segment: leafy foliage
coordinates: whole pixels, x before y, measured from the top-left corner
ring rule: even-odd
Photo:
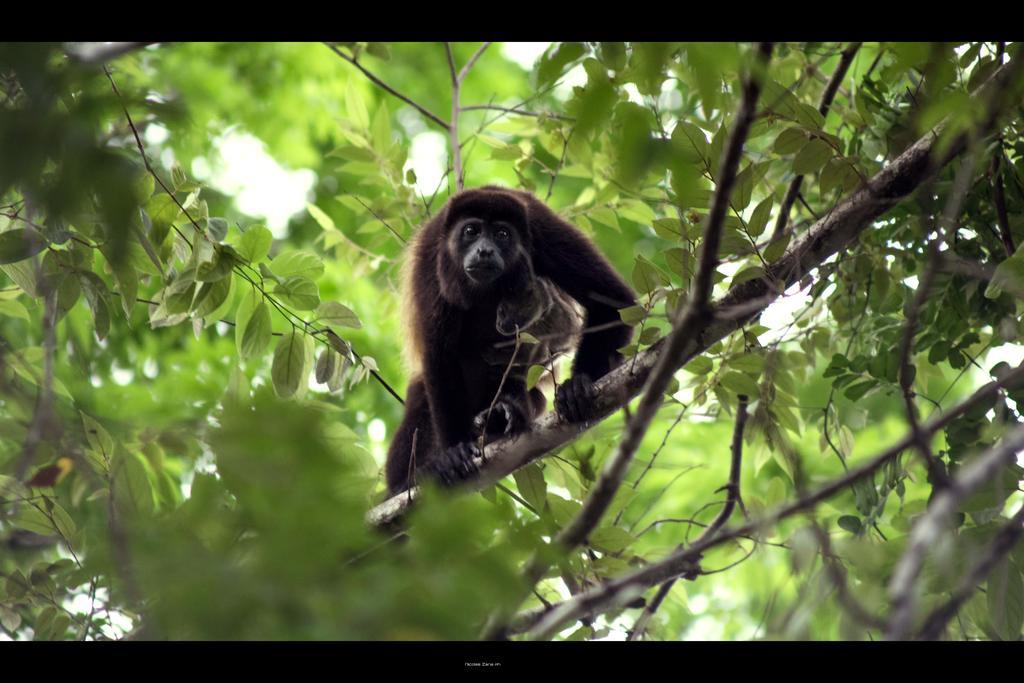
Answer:
[[[0,554],[0,637],[16,639],[470,639],[497,607],[537,608],[663,557],[713,521],[724,500],[737,396],[750,397],[739,506],[730,521],[755,518],[854,467],[907,432],[899,344],[961,163],[955,160],[787,292],[773,308],[687,363],[644,439],[622,489],[582,551],[557,557],[548,541],[576,517],[623,433],[623,412],[478,495],[449,496],[430,488],[406,521],[408,535],[368,527],[363,516],[383,496],[381,465],[408,377],[398,357],[405,338],[398,309],[402,249],[455,187],[450,158],[442,159],[436,188],[421,186],[432,161],[411,151],[447,132],[422,112],[452,112],[445,49],[430,44],[173,44],[136,49],[102,66],[81,61],[66,44],[0,44]],[[665,338],[688,290],[751,50],[740,44],[554,43],[527,70],[491,45],[463,81],[458,122],[467,187],[495,182],[531,190],[592,237],[640,294],[640,305],[619,312],[636,331],[626,361]],[[857,50],[825,114],[818,104],[848,45],[777,44],[729,202],[714,280],[718,291],[758,279],[820,219],[940,121],[942,145],[987,120],[988,101],[971,94],[1018,51],[1002,44],[865,44]],[[799,516],[708,551],[696,580],[677,583],[645,629],[648,638],[877,638],[885,629],[858,619],[837,597],[834,562],[865,612],[887,618],[891,575],[939,483],[909,449],[877,472]],[[1018,105],[970,149],[977,161],[914,329],[910,385],[921,418],[939,414],[1020,359],[1024,289],[1024,120]],[[960,503],[956,523],[928,555],[917,589],[917,620],[949,599],[1022,502],[1020,464],[1007,462],[1000,476]],[[315,183],[284,229],[247,210],[214,168],[232,132],[254,135],[282,165],[310,170]],[[943,633],[948,638],[1020,640],[1024,618],[1024,547],[1019,543],[997,562]],[[1024,388],[1011,384],[992,400],[952,420],[929,444],[943,473],[954,475],[1019,422]],[[622,638],[638,618],[637,608],[618,608],[563,638]],[[558,560],[531,595],[520,570],[535,552]],[[480,45],[455,44],[456,64],[466,65]],[[527,380],[542,387],[545,368],[533,366]],[[773,231],[781,211],[788,211],[785,231]],[[402,96],[377,86],[357,65]]]

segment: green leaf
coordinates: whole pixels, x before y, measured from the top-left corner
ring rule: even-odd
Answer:
[[[217,243],[223,241],[227,234],[229,226],[227,220],[221,217],[210,217],[207,222],[207,230],[211,238],[213,238]]]
[[[787,155],[792,154],[802,149],[807,142],[808,137],[805,131],[798,127],[791,127],[782,131],[776,139],[772,149],[776,154],[783,155]]]
[[[109,332],[110,316],[107,300],[108,291],[104,282],[94,273],[90,271],[79,271],[80,284],[93,315],[94,323],[94,331],[98,339],[103,340]]]
[[[602,526],[590,533],[587,538],[590,544],[604,552],[613,553],[621,552],[636,540],[627,530],[616,526]]]
[[[273,236],[269,229],[261,225],[253,225],[242,235],[238,247],[238,251],[241,256],[251,263],[255,263],[261,261],[267,257],[273,241]]]
[[[762,253],[763,258],[769,263],[773,263],[783,256],[791,240],[792,233],[788,232],[780,238],[769,243]]]
[[[327,347],[322,350],[315,367],[315,377],[317,382],[321,384],[326,384],[330,378],[334,375],[338,364],[338,355],[331,347]]]
[[[655,265],[642,256],[637,256],[635,262],[634,269],[632,275],[632,281],[637,291],[643,294],[648,294],[664,283],[662,275]]]
[[[792,164],[793,172],[799,175],[804,175],[814,173],[824,165],[833,155],[833,149],[826,143],[819,139],[812,139],[804,145],[796,155]]]
[[[703,164],[708,157],[708,143],[706,135],[703,130],[691,123],[679,120],[671,135],[673,154],[678,155],[682,162],[692,164]]]
[[[756,237],[762,234],[770,217],[770,213],[773,205],[773,198],[769,196],[757,205],[751,215],[750,219],[747,223],[747,231],[752,237]]]
[[[21,302],[14,300],[0,300],[0,315],[26,320],[30,320],[29,313],[25,307]]]
[[[46,248],[47,243],[41,234],[30,228],[17,228],[0,233],[0,264],[9,264],[25,260],[37,254]]]
[[[306,206],[308,212],[321,227],[325,230],[337,230],[336,225],[331,217],[321,209],[312,203],[307,203]]]
[[[244,332],[249,321],[259,303],[262,301],[262,295],[253,287],[243,289],[235,316],[235,344],[240,356],[242,353]]]
[[[18,512],[9,520],[12,526],[34,533],[46,536],[51,536],[58,532],[54,523],[44,512],[33,505],[27,504],[23,504],[18,508]]]
[[[283,282],[276,285],[274,292],[285,304],[299,310],[311,310],[316,309],[320,302],[318,286],[314,282],[303,276],[289,276]]]
[[[155,511],[156,506],[151,473],[149,464],[144,458],[136,453],[127,451],[122,448],[117,451],[113,466],[113,490],[115,499],[122,505],[141,514],[148,515]]]
[[[1016,297],[1024,299],[1024,253],[1019,246],[1017,250],[1011,257],[1005,259],[996,267],[991,280],[985,291],[985,296],[990,299],[997,299],[1003,290]]]
[[[349,308],[335,301],[327,301],[321,303],[316,310],[316,320],[327,324],[357,329],[362,327],[361,323],[356,314]]]
[[[738,395],[745,395],[751,399],[755,399],[760,395],[760,391],[756,381],[746,374],[738,371],[730,371],[721,376],[720,381],[721,385]]]
[[[270,342],[272,334],[269,307],[265,301],[260,301],[245,324],[240,347],[240,354],[244,359],[253,358],[261,355]]]
[[[679,248],[673,248],[665,251],[664,254],[667,265],[671,270],[685,280],[688,280],[693,275],[693,256],[687,249]]]
[[[619,315],[622,321],[628,325],[633,326],[637,324],[647,317],[647,312],[643,306],[635,305],[619,309]]]
[[[1019,640],[1024,622],[1024,581],[1019,568],[1007,559],[1003,559],[994,569],[986,584],[986,594],[989,616],[992,626],[1002,640],[1012,641]]]
[[[539,464],[533,463],[517,471],[513,475],[520,493],[527,502],[539,511],[543,510],[547,493],[546,481]]]
[[[387,43],[379,42],[368,42],[366,46],[366,51],[367,53],[385,61],[389,60],[391,56],[390,49]]]
[[[369,115],[362,95],[358,83],[358,79],[349,79],[346,89],[345,98],[346,110],[350,121],[359,129],[364,130],[368,128],[369,124]]]
[[[873,379],[856,383],[851,385],[844,391],[844,395],[852,401],[856,402],[865,395],[873,388],[878,385],[878,381]]]
[[[198,295],[196,299],[201,299],[201,303],[195,308],[195,316],[200,317],[209,317],[212,321],[216,321],[226,312],[231,303],[229,299],[233,289],[234,277],[227,277],[212,283],[204,283],[203,288],[209,290]]]
[[[701,375],[709,373],[713,367],[713,362],[705,356],[696,356],[687,363],[682,369],[686,371],[695,374]]]
[[[859,517],[848,515],[844,515],[839,518],[837,522],[839,527],[853,534],[859,534],[862,528],[862,523]]]
[[[533,389],[546,369],[543,365],[532,365],[528,370],[526,379],[527,389]]]
[[[755,166],[752,164],[748,166],[736,176],[734,188],[733,187],[730,203],[732,208],[738,212],[742,211],[749,205],[755,180],[756,171]]]
[[[278,255],[271,261],[270,266],[274,274],[283,279],[292,276],[302,276],[315,281],[324,271],[324,265],[320,257],[310,251],[290,251]]]
[[[288,398],[296,394],[306,379],[305,346],[302,332],[294,331],[282,337],[275,349],[272,367],[272,379],[275,390],[280,397]]]
[[[382,101],[374,116],[371,132],[374,148],[381,153],[386,153],[391,146],[392,138],[392,132],[390,122],[390,116],[386,101]]]
[[[572,42],[563,43],[550,54],[542,57],[537,67],[537,90],[543,90],[560,76],[567,65],[586,54],[584,43]]]

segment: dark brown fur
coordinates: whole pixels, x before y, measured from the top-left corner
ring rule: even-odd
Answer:
[[[487,187],[461,192],[450,200],[432,220],[422,227],[412,248],[405,298],[410,311],[408,332],[420,373],[409,383],[405,415],[390,445],[386,470],[388,489],[391,494],[408,488],[418,471],[438,472],[466,461],[467,446],[473,437],[473,419],[492,403],[505,367],[487,361],[487,350],[507,339],[496,328],[496,308],[505,297],[516,295],[524,264],[520,263],[490,286],[478,287],[467,277],[449,239],[451,226],[462,217],[473,216],[504,219],[519,229],[523,255],[534,274],[578,302],[584,311],[584,326],[590,327],[620,320],[617,309],[635,304],[635,295],[590,240],[529,193],[494,187]],[[570,419],[585,419],[582,399],[591,383],[622,361],[617,349],[630,342],[631,328],[619,325],[583,336],[576,351],[573,380],[560,387],[555,404],[571,414]],[[503,391],[520,407],[530,404],[523,376],[507,378]]]

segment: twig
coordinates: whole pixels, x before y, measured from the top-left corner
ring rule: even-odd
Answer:
[[[993,157],[992,166],[993,197],[996,211],[999,234],[1008,257],[1012,256],[1015,251],[1006,205],[1004,187],[1003,166],[1005,162],[1001,147]]]
[[[840,60],[822,94],[818,109],[821,116],[826,116],[838,89],[862,43],[854,42],[842,51]],[[791,182],[780,206],[779,212],[772,236],[773,241],[781,238],[784,234],[792,206],[798,195],[804,178],[804,175],[797,175]]]
[[[396,90],[387,84],[367,69],[354,58],[344,53],[335,46],[325,42],[325,45],[340,57],[354,66],[358,69],[373,83],[388,93],[408,104],[418,111],[436,125],[446,130],[448,129],[449,124],[432,112]]]
[[[704,539],[713,537],[730,518],[737,504],[742,505],[740,482],[742,458],[742,440],[747,417],[748,398],[740,394],[737,407],[736,419],[731,447],[731,460],[729,481],[725,488],[727,492],[727,500],[722,509],[713,521],[702,533],[695,543],[701,543]],[[634,640],[643,635],[649,621],[667,596],[677,579],[673,577],[661,585],[653,599],[648,603],[628,635],[626,640]]]
[[[521,109],[517,107],[507,107],[490,104],[485,105],[475,105],[465,106],[460,109],[463,111],[472,111],[479,110],[496,111],[530,117],[546,117],[551,119],[567,121],[569,122],[576,121],[574,117],[559,114],[551,112],[534,112]]]

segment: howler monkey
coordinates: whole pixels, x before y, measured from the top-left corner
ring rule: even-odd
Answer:
[[[619,321],[618,309],[636,304],[634,293],[589,239],[529,193],[492,186],[458,192],[417,234],[410,250],[404,299],[410,359],[417,374],[408,387],[404,417],[390,445],[385,469],[389,495],[406,489],[425,473],[448,485],[475,475],[472,458],[480,453],[473,441],[474,419],[492,404],[505,368],[491,361],[490,349],[509,338],[497,329],[497,307],[521,294],[523,283],[547,282],[579,303],[584,312],[584,330],[576,351],[572,377],[556,389],[555,409],[571,423],[589,419],[594,383],[623,360],[618,350],[630,341],[632,329]],[[531,405],[523,374],[507,377],[500,400],[510,434],[528,427]]]

